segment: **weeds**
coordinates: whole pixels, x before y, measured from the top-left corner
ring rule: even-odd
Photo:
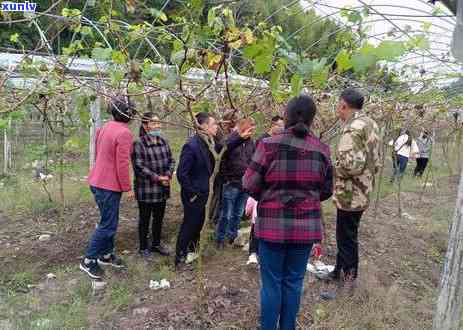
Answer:
[[[132,292],[130,286],[126,283],[117,283],[112,286],[110,296],[110,301],[109,301],[114,309],[115,310],[117,310],[125,308],[131,303],[133,299]]]
[[[18,272],[13,275],[10,280],[7,280],[2,284],[9,294],[17,292],[26,292],[29,290],[28,285],[31,285],[33,282],[33,274],[30,272]]]

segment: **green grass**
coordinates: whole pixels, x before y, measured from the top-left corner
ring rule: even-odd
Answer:
[[[30,175],[19,174],[3,179],[4,185],[3,189],[0,189],[0,209],[4,210],[8,213],[13,215],[19,212],[25,212],[30,213],[32,217],[36,217],[51,209],[55,209],[60,206],[59,187],[58,177],[56,175],[47,183],[46,187],[52,198],[50,202],[42,182],[33,179]],[[71,173],[66,173],[63,186],[65,199],[68,203],[76,203],[90,201],[92,196],[86,181],[74,180],[82,177]]]
[[[65,298],[61,301],[48,304],[43,302],[36,296],[32,293],[23,294],[21,293],[11,293],[5,303],[0,306],[0,318],[7,317],[16,329],[85,329],[89,327],[88,316],[88,310],[92,294],[91,283],[86,280],[80,282],[73,288],[68,288]]]
[[[134,298],[132,292],[130,283],[120,282],[114,284],[110,289],[110,297],[109,302],[114,309],[115,310],[119,310],[127,307],[132,302]]]
[[[88,313],[88,303],[77,298],[70,302],[53,304],[49,305],[46,311],[33,313],[25,320],[18,320],[17,325],[18,329],[58,329],[87,329],[89,324],[87,317]]]
[[[24,271],[26,272],[20,272],[16,273],[8,280],[9,279],[4,279],[0,282],[10,295],[11,293],[23,291],[24,292],[29,290],[27,286],[33,283],[34,275],[30,272]]]
[[[170,264],[161,264],[159,265],[155,265],[155,269],[150,277],[151,280],[159,281],[163,279],[165,279],[169,281],[173,279],[175,277],[175,273]]]

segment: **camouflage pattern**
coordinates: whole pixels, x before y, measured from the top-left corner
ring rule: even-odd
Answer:
[[[380,134],[378,126],[375,122],[360,111],[356,111],[351,119],[346,122],[343,128],[336,152],[335,173],[335,191],[333,199],[337,208],[348,211],[358,211],[367,209],[370,201],[369,195],[373,190],[375,182],[375,175],[381,166],[380,161]]]

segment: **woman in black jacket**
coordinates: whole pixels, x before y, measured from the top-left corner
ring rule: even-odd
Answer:
[[[163,221],[167,200],[170,196],[170,183],[175,166],[175,162],[168,141],[161,133],[161,124],[158,117],[151,112],[143,114],[142,124],[140,128],[140,138],[134,144],[132,159],[135,180],[134,184],[135,196],[138,202],[139,208],[139,226],[140,254],[145,257],[150,256],[153,251],[165,256],[169,255],[167,248],[162,245],[160,241]],[[148,234],[151,218],[152,220],[152,243],[151,248],[148,248]]]

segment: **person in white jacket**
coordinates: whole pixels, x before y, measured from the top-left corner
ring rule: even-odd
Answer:
[[[398,137],[395,141],[393,140],[389,142],[389,146],[394,146],[395,159],[393,159],[394,163],[394,172],[392,177],[391,182],[401,179],[406,169],[408,162],[409,158],[416,158],[416,156],[419,152],[418,146],[415,140],[411,137],[410,133],[407,129],[405,132]]]

